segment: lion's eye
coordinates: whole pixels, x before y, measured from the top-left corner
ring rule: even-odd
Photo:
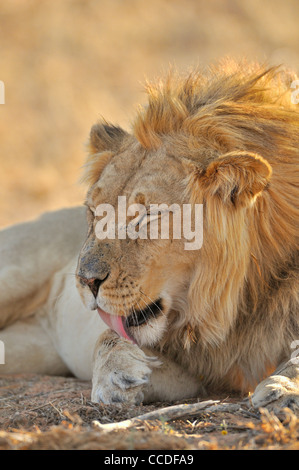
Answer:
[[[134,220],[134,224],[132,224],[136,227],[139,226],[139,227],[145,224],[146,222],[147,224],[147,218],[148,214],[145,212],[143,213],[142,213],[139,217]]]
[[[151,212],[153,211],[148,210],[147,212],[143,212],[139,217],[134,220],[134,224],[132,224],[136,227],[137,226],[141,227],[148,224],[153,220],[159,219],[158,218],[162,215],[160,214]]]

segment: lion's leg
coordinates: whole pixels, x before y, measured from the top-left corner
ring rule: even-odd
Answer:
[[[251,398],[252,405],[256,408],[266,407],[271,410],[278,411],[286,407],[293,409],[295,411],[299,411],[299,365],[296,361],[291,359],[280,367],[270,376],[261,382],[256,388],[254,393]]]
[[[207,396],[207,393],[199,378],[191,376],[190,373],[186,372],[182,367],[166,357],[158,356],[158,360],[161,362],[161,366],[154,368],[150,377],[149,382],[143,391],[144,397],[144,402],[148,403],[156,401],[176,401],[190,398],[199,397],[203,398]]]
[[[1,365],[2,359],[0,362],[0,374],[27,373],[31,373],[51,375],[64,375],[69,371],[57,353],[53,345],[49,336],[39,323],[39,320],[37,316],[17,321],[15,323],[0,331],[0,339],[4,348],[4,357],[5,363]]]
[[[137,404],[143,401],[147,403],[155,401],[171,401],[189,398],[205,394],[203,387],[199,381],[189,375],[179,366],[173,362],[148,350],[142,350],[136,345],[120,337],[111,330],[107,330],[100,337],[95,347],[92,384],[92,401],[97,402],[111,403],[124,402]]]
[[[0,329],[18,319],[24,318],[35,312],[37,308],[45,302],[49,292],[51,278],[55,272],[62,268],[79,251],[85,236],[86,229],[85,218],[85,209],[81,207],[57,211],[45,214],[38,219],[31,222],[15,225],[0,231]]]

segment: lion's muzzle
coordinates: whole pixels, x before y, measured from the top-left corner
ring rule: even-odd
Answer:
[[[108,278],[109,274],[109,272],[103,279],[93,277],[91,278],[86,278],[82,276],[78,275],[81,285],[89,287],[90,290],[95,298],[96,300],[98,293],[99,289],[102,283]]]

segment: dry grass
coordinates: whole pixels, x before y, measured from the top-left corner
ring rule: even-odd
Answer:
[[[263,410],[259,413],[243,405],[240,409],[232,410],[232,405],[240,403],[240,398],[236,397],[232,398],[222,397],[223,401],[229,404],[229,411],[209,412],[204,410],[197,415],[169,421],[159,420],[141,422],[132,429],[124,430],[107,430],[99,429],[92,423],[96,420],[104,424],[126,420],[168,405],[164,402],[146,406],[99,405],[90,402],[90,383],[71,378],[37,376],[33,375],[0,376],[0,450],[9,449],[35,450],[46,449],[73,449],[116,450],[173,449],[178,450],[193,449],[299,449],[299,419],[290,410],[286,410],[278,417]]]
[[[0,78],[5,84],[6,105],[0,105],[1,122],[0,132],[0,226],[34,217],[45,210],[81,203],[84,191],[78,184],[79,170],[84,160],[84,143],[92,125],[101,115],[128,128],[137,104],[144,101],[143,86],[145,76],[153,78],[168,68],[169,63],[175,63],[180,70],[196,64],[206,64],[224,55],[243,56],[273,63],[285,62],[292,67],[297,67],[299,55],[298,47],[299,39],[299,4],[297,0],[213,0],[208,2],[204,0],[173,1],[159,0],[64,0],[13,0],[0,3]]]

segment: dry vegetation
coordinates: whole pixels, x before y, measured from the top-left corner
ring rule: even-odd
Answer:
[[[186,0],[69,0],[9,0],[0,4],[0,78],[5,84],[5,105],[0,105],[0,226],[31,218],[46,210],[81,203],[85,189],[77,184],[84,158],[84,145],[90,126],[101,116],[128,129],[136,105],[144,100],[142,87],[145,77],[156,77],[173,63],[180,69],[199,64],[204,65],[225,55],[285,64],[298,70],[299,48],[299,0]],[[261,415],[251,410],[219,413],[202,413],[185,420],[145,422],[133,430],[104,432],[93,426],[92,421],[113,422],[132,417],[161,406],[125,408],[95,405],[90,402],[90,384],[71,378],[55,378],[31,376],[1,377],[0,382],[0,449],[269,449],[298,448],[299,420],[288,411],[280,420],[264,411]],[[225,403],[237,403],[237,399],[230,398]]]
[[[90,402],[90,384],[73,378],[28,376],[0,377],[0,450],[14,449],[31,450],[59,449],[126,450],[162,450],[166,449],[179,450],[191,450],[237,449],[241,450],[264,449],[288,449],[299,450],[299,420],[290,410],[286,410],[278,417],[263,410],[259,413],[242,403],[236,398],[220,397],[220,404],[226,403],[229,410],[213,412],[213,406],[196,414],[173,420],[166,420],[162,415],[160,419],[141,421],[131,429],[102,429],[95,426],[95,421],[105,424],[126,420],[168,405],[164,403],[145,406],[132,406],[98,405]]]

